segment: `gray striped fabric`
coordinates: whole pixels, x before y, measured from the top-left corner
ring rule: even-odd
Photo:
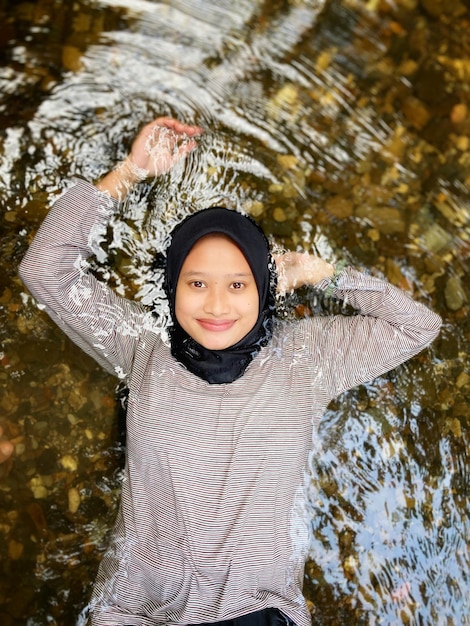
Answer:
[[[272,342],[259,353],[241,378],[230,384],[210,385],[187,371],[175,361],[153,326],[152,317],[140,304],[122,299],[87,272],[86,261],[116,204],[85,181],[79,181],[53,206],[20,266],[20,274],[30,291],[67,335],[109,371],[126,380],[130,390],[128,413],[128,447],[120,510],[109,548],[101,563],[91,603],[92,624],[137,626],[200,623],[228,619],[268,607],[277,607],[299,626],[307,626],[311,621],[302,593],[303,568],[308,549],[308,520],[304,512],[304,483],[318,423],[330,400],[347,389],[381,375],[421,351],[438,333],[441,318],[400,290],[380,280],[348,268],[341,272],[332,295],[347,300],[361,315],[318,317],[278,325]],[[319,287],[325,289],[331,285],[326,280]]]

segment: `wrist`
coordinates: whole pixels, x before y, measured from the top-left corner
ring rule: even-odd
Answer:
[[[133,185],[143,181],[150,177],[150,171],[137,165],[131,156],[127,156],[125,160],[120,163],[115,169],[122,177],[123,181],[129,185]]]
[[[330,296],[336,288],[338,279],[341,274],[348,264],[346,260],[341,260],[334,265],[334,270],[333,274],[329,278],[329,284],[325,291],[325,295]]]
[[[132,187],[136,184],[148,178],[149,174],[148,170],[138,167],[132,160],[128,157],[120,163],[100,180],[96,185],[97,189],[103,192],[109,193],[113,197],[119,200],[123,200]]]

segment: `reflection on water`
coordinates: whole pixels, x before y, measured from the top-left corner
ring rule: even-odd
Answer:
[[[429,303],[446,321],[441,337],[430,350],[369,386],[353,390],[332,404],[321,428],[310,493],[312,549],[304,586],[315,624],[465,624],[470,613],[469,548],[469,399],[470,395],[468,297],[469,215],[469,5],[465,0],[329,1],[189,1],[109,0],[70,3],[58,0],[17,3],[9,0],[0,9],[0,87],[2,235],[0,293],[1,423],[16,444],[16,459],[1,469],[0,502],[1,559],[0,616],[1,624],[72,624],[84,607],[117,505],[122,457],[114,382],[68,341],[35,306],[18,280],[15,269],[54,196],[75,173],[93,179],[106,171],[125,150],[138,125],[159,114],[171,114],[209,129],[196,156],[165,182],[148,185],[127,207],[121,220],[114,222],[106,255],[94,268],[120,291],[150,301],[159,291],[146,285],[152,249],[161,246],[174,219],[188,208],[221,202],[248,210],[282,246],[314,248],[331,259],[347,256],[356,266],[372,268]],[[305,291],[287,305],[321,313],[315,294]]]

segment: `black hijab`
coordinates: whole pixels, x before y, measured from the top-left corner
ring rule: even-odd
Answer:
[[[275,309],[276,275],[275,265],[270,253],[268,241],[261,228],[254,220],[236,211],[220,207],[215,207],[200,211],[186,218],[173,231],[171,241],[166,253],[165,290],[169,301],[172,325],[169,330],[172,355],[194,374],[212,384],[230,383],[239,378],[262,347],[267,344],[272,334]],[[206,235],[217,233],[226,235],[240,248],[250,266],[257,286],[259,298],[259,312],[257,321],[253,327],[238,343],[223,350],[209,350],[198,343],[184,331],[176,319],[175,310],[176,288],[181,269],[187,256],[197,241]]]

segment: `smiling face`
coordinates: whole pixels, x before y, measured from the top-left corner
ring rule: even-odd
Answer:
[[[251,269],[241,250],[226,236],[218,234],[204,236],[194,245],[183,263],[176,287],[175,312],[176,318],[182,328],[198,343],[210,350],[219,350],[227,348],[239,342],[253,327],[258,319],[259,307],[258,289]]]

